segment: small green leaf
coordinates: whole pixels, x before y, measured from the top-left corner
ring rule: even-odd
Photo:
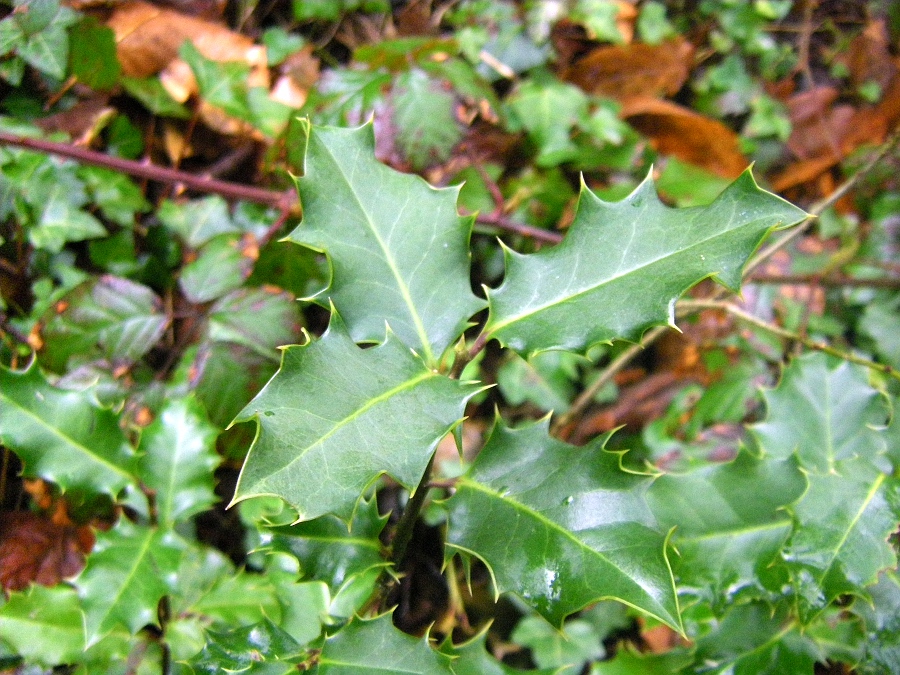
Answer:
[[[11,594],[8,601],[0,609],[0,639],[7,643],[28,663],[53,667],[63,663],[71,663],[79,660],[85,647],[82,619],[77,594],[69,586],[61,585],[49,588],[33,584],[27,590]]]
[[[365,488],[385,472],[411,490],[418,482],[438,442],[461,420],[465,403],[479,388],[447,378],[432,370],[390,333],[383,344],[368,350],[358,348],[347,334],[341,318],[334,311],[328,331],[318,340],[306,346],[295,346],[284,349],[281,369],[257,397],[240,413],[236,421],[256,419],[259,431],[241,472],[233,503],[257,495],[279,495],[298,510],[300,519],[308,520],[331,512],[348,521]],[[411,417],[405,412],[416,409],[424,413]]]
[[[240,288],[252,271],[254,260],[241,251],[241,241],[233,235],[220,235],[207,242],[200,248],[198,258],[182,268],[179,284],[187,299],[194,303],[203,303],[220,298],[227,294]]]
[[[548,420],[513,431],[498,423],[469,472],[458,482],[455,495],[449,501],[448,545],[458,551],[479,557],[490,567],[498,592],[514,591],[555,626],[560,626],[567,615],[603,598],[619,599],[681,630],[674,582],[665,552],[666,540],[644,498],[653,477],[623,471],[620,454],[603,451],[604,437],[580,449],[549,437]]]
[[[77,175],[84,181],[92,200],[96,203],[104,217],[124,227],[131,228],[134,224],[135,215],[149,210],[149,204],[138,186],[127,176],[115,171],[101,167],[83,166],[78,168]],[[116,119],[126,119],[120,117]]]
[[[40,477],[58,484],[64,490],[79,489],[113,495],[134,481],[132,472],[133,454],[118,424],[117,414],[95,406],[90,391],[66,391],[52,387],[33,361],[25,371],[9,370],[0,364],[0,442],[18,455],[23,462],[25,476]]]
[[[583,118],[587,118],[588,108],[588,98],[580,89],[572,85],[553,79],[545,79],[526,80],[510,99],[509,105],[519,121],[538,148],[538,154],[535,161],[538,166],[549,167],[574,159],[578,153],[578,149],[571,139],[572,128]]]
[[[202,55],[192,42],[185,40],[178,53],[190,67],[196,78],[201,97],[209,103],[220,108],[230,116],[249,121],[251,115],[247,99],[247,80],[250,70],[249,64],[238,61],[221,62],[208,59]]]
[[[218,675],[224,672],[257,672],[255,667],[259,665],[277,663],[289,658],[300,656],[303,652],[302,648],[289,634],[266,618],[253,625],[241,627],[227,632],[207,632],[208,642],[201,652],[190,662],[195,672],[212,675]],[[296,666],[286,662],[283,670],[269,670],[261,671],[268,674],[296,672]]]
[[[304,211],[303,223],[290,234],[291,241],[328,253],[334,275],[327,293],[346,321],[354,341],[381,341],[387,323],[400,340],[418,351],[429,365],[435,362],[444,350],[460,336],[470,317],[484,305],[470,290],[468,241],[472,222],[457,215],[455,203],[459,188],[436,190],[416,176],[403,175],[375,161],[373,154],[374,136],[371,124],[358,129],[314,128],[306,124],[307,144],[304,175],[297,183]]]
[[[121,517],[116,526],[107,532],[99,532],[94,550],[88,557],[86,568],[73,582],[82,601],[87,645],[92,645],[118,626],[124,626],[133,634],[147,625],[158,625],[157,607],[160,599],[170,591],[185,547],[171,532],[135,525]]]
[[[191,248],[198,248],[218,235],[240,232],[240,228],[232,221],[226,201],[218,196],[211,196],[181,204],[170,201],[163,202],[157,214],[161,222],[170,230],[176,234]]]
[[[489,654],[486,648],[485,639],[487,634],[486,631],[463,645],[455,646],[449,641],[441,645],[441,651],[454,659],[452,663],[452,668],[455,675],[522,675],[526,672],[530,675],[558,675],[560,669],[531,669],[524,671],[512,668],[504,664]]]
[[[394,89],[394,122],[397,128],[397,141],[406,157],[414,167],[419,168],[444,161],[448,158],[453,147],[462,138],[462,130],[454,115],[454,97],[420,69],[412,69],[398,76]]]
[[[534,661],[539,668],[558,668],[569,666],[563,672],[570,674],[580,672],[586,663],[603,658],[606,654],[600,636],[589,622],[579,619],[574,619],[566,622],[561,632],[537,615],[531,615],[524,618],[517,624],[511,636],[511,641],[529,648]]]
[[[212,586],[198,599],[185,609],[192,614],[196,614],[224,625],[241,625],[259,622],[267,617],[273,620],[280,620],[281,608],[272,579],[267,576],[242,571],[235,574],[217,577]]]
[[[688,288],[710,275],[732,289],[740,286],[742,266],[769,230],[799,222],[806,214],[785,201],[760,189],[747,171],[708,206],[674,210],[661,204],[649,177],[626,200],[607,204],[583,185],[576,217],[562,244],[526,256],[506,249],[507,272],[501,287],[488,290],[491,313],[486,330],[505,345],[523,353],[553,349],[581,350],[595,343],[617,339],[637,340],[652,324],[671,323],[674,301]]]
[[[761,579],[776,558],[792,530],[792,519],[783,507],[796,501],[806,489],[807,482],[793,457],[783,461],[755,459],[743,451],[733,462],[705,467],[687,474],[659,476],[648,491],[648,502],[664,528],[676,527],[672,542],[679,552],[675,569],[681,591],[699,596],[718,612],[746,591],[760,590]]]
[[[418,675],[453,675],[450,658],[430,648],[426,639],[418,639],[401,632],[393,626],[390,615],[383,616],[367,621],[355,619],[335,635],[326,640],[318,659],[318,675],[369,675],[376,673]]]
[[[16,53],[30,65],[42,72],[59,80],[65,78],[69,47],[69,39],[65,26],[55,23],[37,33],[30,35],[24,43],[17,46]]]
[[[209,423],[200,405],[192,398],[169,400],[152,423],[142,433],[139,447],[138,471],[144,485],[154,491],[157,521],[164,528],[169,528],[212,505],[216,501],[213,472],[220,459],[215,450],[215,441],[219,431]]]
[[[182,105],[175,101],[165,89],[157,76],[145,79],[125,77],[121,79],[121,83],[127,92],[139,101],[152,113],[157,115],[182,119],[190,118],[190,112]]]
[[[108,90],[116,84],[121,73],[121,67],[116,55],[115,35],[111,29],[101,24],[94,17],[84,17],[69,30],[71,72],[84,84],[96,90]]]
[[[299,327],[301,318],[298,305],[290,294],[269,287],[265,288],[242,288],[221,298],[209,310],[208,340],[218,342],[228,342],[241,345],[270,360],[278,360],[276,348],[296,341],[300,331]]]

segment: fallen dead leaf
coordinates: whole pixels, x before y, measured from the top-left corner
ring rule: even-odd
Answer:
[[[748,167],[749,162],[740,150],[738,135],[722,123],[674,103],[644,96],[638,96],[623,100],[620,116],[638,131],[649,138],[654,147],[662,154],[672,155],[684,161],[726,178],[735,178]]]
[[[694,47],[686,40],[680,37],[656,45],[637,43],[628,45],[606,46],[595,50],[562,71],[561,78],[578,86],[588,92],[618,99],[639,96],[643,97],[670,96],[678,92],[689,76],[693,63]]]
[[[57,523],[49,518],[32,512],[23,511],[0,513],[0,586],[9,591],[22,589],[33,582],[47,586],[55,585],[64,579],[75,575],[83,568],[85,555],[92,550],[95,538],[91,527]]]
[[[853,39],[846,54],[838,59],[846,65],[850,73],[851,80],[855,86],[859,86],[869,82],[876,82],[880,87],[885,87],[894,75],[897,69],[890,54],[890,40],[886,23],[883,19],[877,19],[868,22],[864,30]]]

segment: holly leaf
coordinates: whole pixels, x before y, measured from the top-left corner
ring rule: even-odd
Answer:
[[[555,626],[560,626],[566,616],[601,598],[618,599],[681,631],[681,624],[673,578],[665,552],[666,535],[661,531],[644,497],[653,477],[622,470],[620,453],[603,451],[606,436],[578,449],[548,436],[548,419],[514,431],[498,423],[470,470],[458,481],[455,494],[449,501],[448,547],[481,558],[491,570],[497,592],[514,591]]]
[[[15,452],[23,462],[25,476],[40,477],[55,483],[65,490],[73,489],[115,495],[125,486],[133,483],[133,452],[118,424],[118,416],[111,411],[96,406],[90,391],[68,391],[52,387],[33,361],[25,371],[10,370],[0,365],[0,443]]]
[[[170,591],[183,551],[183,546],[171,532],[137,525],[121,518],[113,529],[98,534],[94,551],[88,558],[87,566],[73,582],[82,600],[86,644],[91,646],[118,626],[125,626],[133,635],[146,625],[158,625],[157,609],[160,599]]]
[[[453,657],[452,669],[455,675],[521,675],[525,673],[532,675],[556,675],[560,672],[559,668],[519,670],[506,665],[489,654],[486,647],[486,639],[487,633],[486,631],[464,644],[455,647],[449,639],[441,645],[441,652]]]
[[[374,160],[374,132],[371,124],[355,129],[321,128],[304,123],[306,147],[304,176],[296,181],[304,209],[303,223],[290,234],[291,241],[328,254],[333,275],[326,293],[344,317],[354,341],[381,341],[386,323],[400,340],[417,351],[427,363],[434,364],[445,349],[460,336],[471,316],[485,305],[470,291],[468,243],[473,220],[457,215],[456,204],[459,188],[434,189],[418,177],[400,174]]]
[[[887,539],[895,532],[900,521],[900,481],[881,472],[864,458],[839,461],[830,474],[809,474],[809,490],[793,509],[797,525],[783,556],[792,574],[802,620],[809,622],[832,601],[842,594],[853,594],[868,597],[864,587],[875,582],[879,571],[897,566],[897,555]]]
[[[255,419],[259,430],[241,472],[232,504],[252,496],[271,495],[282,497],[297,510],[301,521],[332,513],[349,522],[361,494],[376,478],[386,472],[410,490],[418,483],[438,442],[462,419],[465,403],[480,388],[445,377],[429,368],[390,332],[380,346],[364,350],[355,345],[337,312],[333,310],[330,327],[320,339],[308,345],[286,347],[280,370],[235,420],[241,422]],[[423,414],[409,418],[408,410],[421,410]]]
[[[355,619],[335,635],[326,640],[318,659],[318,675],[344,675],[380,673],[418,675],[454,675],[450,665],[450,658],[430,648],[427,639],[417,639],[402,632],[393,626],[390,615],[386,614],[368,621]]]
[[[215,442],[219,431],[209,423],[200,405],[192,398],[169,400],[154,420],[142,433],[139,447],[138,470],[144,485],[154,491],[157,521],[162,528],[169,528],[212,505],[216,501],[213,472],[220,459],[215,450]]]
[[[595,343],[618,339],[637,340],[648,327],[662,323],[672,324],[674,302],[685,290],[709,276],[735,290],[740,286],[743,265],[770,229],[789,226],[803,219],[807,214],[780,198],[760,189],[747,171],[708,206],[677,209],[666,207],[659,199],[649,176],[628,198],[616,203],[605,202],[583,185],[575,219],[562,244],[527,255],[505,249],[507,273],[499,288],[488,290],[490,313],[486,333],[517,351],[528,353],[551,349],[582,350]]]
[[[289,634],[266,618],[253,625],[241,627],[227,632],[217,632],[211,631],[207,633],[207,643],[203,649],[190,663],[196,672],[217,675],[223,672],[257,672],[255,668],[262,664],[270,665],[303,654],[302,648]],[[296,672],[297,666],[285,663],[284,670],[264,670],[265,673],[282,673]]]
[[[648,491],[648,502],[664,528],[676,527],[672,542],[679,552],[675,570],[681,591],[693,594],[712,604],[714,610],[720,612],[740,595],[762,589],[761,582],[792,531],[792,518],[783,508],[800,498],[808,484],[795,459],[779,460],[753,458],[745,451],[730,463],[704,467],[686,474],[659,476]]]
[[[40,664],[51,668],[62,663],[72,663],[80,658],[85,647],[84,635],[78,598],[73,589],[64,585],[49,587],[33,585],[24,591],[12,594],[7,602],[0,609],[0,638],[30,664]]]
[[[818,353],[810,353],[793,360],[785,370],[777,388],[764,393],[768,413],[766,421],[750,427],[765,452],[775,457],[785,458],[796,452],[803,470],[824,474],[833,471],[837,461],[859,457],[872,461],[888,449],[884,431],[878,428],[885,425],[888,414],[881,395],[868,384],[868,374],[864,367]]]

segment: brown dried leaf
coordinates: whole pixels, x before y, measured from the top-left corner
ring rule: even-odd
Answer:
[[[847,54],[838,59],[845,64],[850,72],[851,81],[857,86],[873,81],[878,83],[882,88],[887,85],[897,70],[890,53],[890,41],[886,24],[884,19],[877,19],[869,22],[861,33],[852,40]]]
[[[44,516],[25,511],[0,513],[0,587],[10,591],[22,589],[33,582],[47,586],[55,585],[65,578],[72,577],[83,568],[85,555],[92,550],[95,537],[90,527],[56,522]]]
[[[649,138],[656,149],[662,154],[673,155],[684,161],[726,178],[735,178],[750,164],[739,148],[739,138],[736,133],[720,122],[671,102],[640,96],[623,100],[620,115],[641,133]]]
[[[657,45],[651,45],[639,43],[617,46],[606,46],[595,50],[562,71],[561,78],[578,86],[588,92],[620,99],[637,96],[648,97],[663,95],[671,96],[679,91],[689,76],[693,63],[694,47],[684,38],[678,37]]]

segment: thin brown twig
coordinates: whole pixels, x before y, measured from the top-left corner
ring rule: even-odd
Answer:
[[[180,183],[191,189],[203,192],[218,194],[228,199],[243,200],[282,208],[286,204],[290,204],[290,208],[294,209],[298,207],[299,203],[294,190],[276,191],[263,188],[224,181],[179,170],[121,158],[69,144],[19,136],[0,131],[0,145],[9,145],[65,157],[86,164],[113,169],[130,175],[168,184]]]
[[[562,241],[563,235],[558,233],[531,226],[516,222],[501,214],[495,213],[489,214],[480,214],[476,216],[476,224],[485,225],[517,234],[536,240],[552,244],[556,244]]]
[[[854,287],[888,289],[900,289],[900,278],[888,278],[882,277],[869,279],[865,278],[851,277],[844,275],[821,276],[813,274],[806,275],[776,274],[765,274],[755,273],[746,279],[746,283],[789,285],[815,285],[838,288],[843,287]]]

